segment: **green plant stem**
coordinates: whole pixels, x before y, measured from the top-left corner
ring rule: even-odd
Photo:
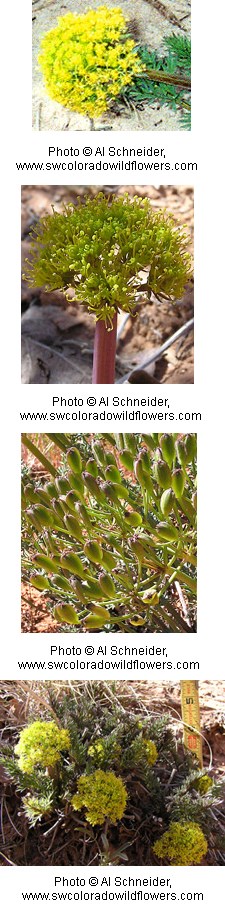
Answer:
[[[29,438],[26,434],[22,434],[21,439],[24,446],[35,456],[45,469],[50,475],[56,477],[57,475],[57,470],[34,444]]]
[[[93,369],[92,382],[94,384],[114,384],[115,380],[115,367],[116,347],[117,325],[117,313],[115,312],[112,322],[112,326],[111,330],[107,329],[104,319],[96,322],[94,344]]]

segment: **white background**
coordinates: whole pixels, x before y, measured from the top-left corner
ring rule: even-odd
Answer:
[[[198,634],[193,636],[131,636],[139,644],[166,645],[175,665],[177,659],[200,659],[200,679],[224,679],[224,494],[225,490],[224,395],[224,180],[223,99],[224,29],[222,25],[223,3],[219,0],[192,0],[192,133],[125,133],[122,139],[124,146],[164,146],[168,159],[198,161],[198,172],[155,173],[155,182],[193,185],[195,193],[195,386],[189,386],[151,386],[151,396],[168,396],[176,410],[190,409],[202,411],[202,423],[179,424],[179,431],[198,431]],[[1,386],[1,537],[1,638],[0,675],[2,679],[18,678],[17,659],[48,658],[50,643],[68,644],[68,637],[20,635],[20,429],[41,431],[45,428],[21,425],[18,412],[28,409],[49,410],[53,393],[69,397],[79,393],[70,386],[20,386],[20,176],[25,185],[35,181],[34,173],[16,172],[15,161],[48,160],[48,145],[70,146],[70,134],[31,133],[31,0],[12,0],[1,12],[2,37],[1,182],[2,263],[1,268],[2,305]],[[174,874],[176,888],[205,890],[205,904],[195,904],[201,914],[220,902],[223,872],[211,868],[162,869],[160,875]],[[23,912],[27,905],[19,903],[19,889],[52,889],[52,875],[55,869],[15,869],[12,884],[5,868],[0,871],[5,903],[18,906]],[[96,135],[96,144],[108,143],[121,145],[121,136],[114,132]],[[80,174],[80,183],[104,184],[103,174]],[[176,679],[175,672],[155,672],[154,680]],[[79,143],[94,145],[93,134],[79,133]],[[99,642],[99,636],[74,637],[79,644]],[[150,904],[153,912],[166,905],[169,914],[177,903]],[[150,872],[154,870],[124,869],[124,874]],[[131,183],[130,172],[121,174],[121,183]],[[140,386],[132,386],[132,396],[141,396]],[[140,427],[127,424],[124,429],[138,433]],[[50,183],[53,179],[50,171],[41,180]],[[185,914],[192,903],[179,904]],[[59,173],[53,183],[67,181]],[[115,635],[112,640],[122,644],[123,638]],[[73,173],[67,173],[69,182],[75,183]],[[134,176],[134,183],[147,184]],[[66,431],[76,432],[73,423]],[[90,869],[83,869],[81,874],[90,874]],[[176,422],[168,428],[178,430]],[[100,425],[96,431],[103,431],[104,425]],[[148,425],[141,431],[152,431]],[[119,385],[116,393],[124,393]],[[102,869],[96,869],[98,879]],[[154,183],[154,172],[149,182]]]

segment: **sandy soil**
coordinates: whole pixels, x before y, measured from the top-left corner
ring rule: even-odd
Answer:
[[[22,289],[22,383],[27,384],[82,384],[91,382],[93,351],[94,320],[85,310],[83,306],[77,303],[68,304],[61,292],[46,293],[41,289],[30,289],[23,280]],[[149,305],[143,305],[134,320],[129,318],[119,340],[117,349],[116,382],[129,371],[135,370],[146,357],[188,320],[193,317],[193,284],[189,283],[182,300],[172,306],[154,301]],[[86,189],[82,186],[66,186],[35,185],[24,187],[22,193],[22,263],[29,254],[29,233],[32,226],[39,217],[51,212],[52,203],[59,210],[65,202],[76,201],[79,196],[85,199]],[[178,224],[185,226],[190,237],[190,250],[193,254],[194,217],[193,200],[193,189],[186,186],[142,186],[134,185],[126,187],[122,186],[105,186],[104,191],[109,194],[113,193],[122,194],[126,191],[132,195],[149,196],[153,207],[163,207],[173,214]],[[131,382],[151,384],[185,384],[194,382],[194,350],[193,331],[166,351],[161,358],[142,375],[131,376]],[[90,195],[96,194],[97,186],[92,186],[87,190]]]
[[[21,597],[21,631],[25,633],[31,632],[40,633],[47,633],[60,632],[60,627],[54,619],[52,614],[48,612],[47,602],[40,593],[29,585],[22,584]]]
[[[138,30],[138,41],[156,50],[162,51],[164,38],[172,34],[190,34],[190,28],[191,4],[190,0],[44,0],[33,0],[33,130],[66,130],[81,131],[90,129],[89,119],[81,115],[72,112],[47,97],[37,58],[39,53],[41,39],[45,32],[56,26],[58,17],[69,11],[79,14],[103,5],[111,8],[119,6],[128,20],[134,21]],[[128,110],[116,116],[112,114],[96,119],[95,125],[96,129],[108,127],[113,130],[180,130],[180,117],[178,113],[164,107],[159,110],[156,102],[153,106],[145,105],[141,112]]]

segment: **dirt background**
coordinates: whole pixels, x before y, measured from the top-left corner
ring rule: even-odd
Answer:
[[[48,293],[39,288],[31,289],[24,280],[22,286],[22,384],[87,384],[91,382],[94,332],[95,323],[82,304],[68,303],[59,291]],[[124,312],[119,319],[120,336],[117,349],[116,374],[117,383],[127,373],[131,373],[130,382],[152,384],[194,384],[194,344],[193,331],[173,344],[162,356],[145,371],[136,373],[137,367],[156,349],[194,315],[193,285],[190,281],[182,299],[174,304],[153,302],[149,305],[143,304],[134,321],[129,316],[123,331]],[[154,208],[166,208],[175,218],[178,224],[186,227],[190,240],[189,248],[193,255],[194,218],[193,188],[188,186],[164,186],[122,185],[101,187],[89,186],[88,193],[94,196],[100,189],[110,195],[114,193],[120,195],[127,191],[130,195],[148,196]],[[30,247],[29,232],[40,217],[50,212],[53,203],[57,210],[61,210],[64,203],[86,198],[87,190],[84,186],[27,185],[22,188],[22,269]]]
[[[109,8],[120,7],[128,20],[134,21],[138,30],[138,43],[147,45],[155,50],[164,51],[163,41],[166,37],[172,34],[190,35],[191,25],[191,0],[142,0],[74,0],[33,0],[32,14],[33,36],[33,130],[66,130],[81,131],[90,129],[89,119],[75,112],[71,112],[60,104],[48,98],[38,63],[38,58],[41,39],[46,32],[55,27],[59,16],[70,12],[80,14],[103,5]],[[152,106],[144,105],[142,111],[131,111],[127,110],[122,114],[117,115],[108,113],[95,121],[95,129],[99,128],[115,130],[180,130],[180,114],[164,107],[160,108],[155,102]]]

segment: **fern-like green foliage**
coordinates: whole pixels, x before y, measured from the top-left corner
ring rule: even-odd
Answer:
[[[187,248],[187,234],[177,227],[173,218],[166,211],[153,209],[148,198],[143,199],[126,195],[109,200],[102,192],[95,197],[77,203],[76,207],[66,206],[63,213],[55,212],[41,219],[31,234],[31,251],[25,276],[30,286],[42,286],[47,290],[62,289],[67,297],[84,302],[90,312],[95,315],[96,320],[103,319],[109,328],[116,312],[120,309],[133,313],[141,283],[140,271],[146,271],[145,297],[150,298],[152,291],[159,299],[166,298],[173,300],[182,296],[185,285],[191,274],[191,263]],[[74,296],[67,291],[70,286],[74,289]]]
[[[131,85],[126,88],[122,95],[128,104],[130,102],[136,106],[140,106],[144,103],[165,105],[175,111],[180,109],[181,115],[181,126],[187,130],[191,129],[191,114],[190,91],[184,88],[179,87],[179,84],[167,82],[163,82],[157,81],[157,76],[153,79],[148,77],[148,71],[153,71],[157,74],[170,77],[177,77],[182,76],[189,80],[191,76],[191,42],[187,37],[172,35],[164,41],[165,49],[165,53],[161,55],[145,46],[138,46],[137,50],[141,61],[144,66],[143,73],[135,76]]]

